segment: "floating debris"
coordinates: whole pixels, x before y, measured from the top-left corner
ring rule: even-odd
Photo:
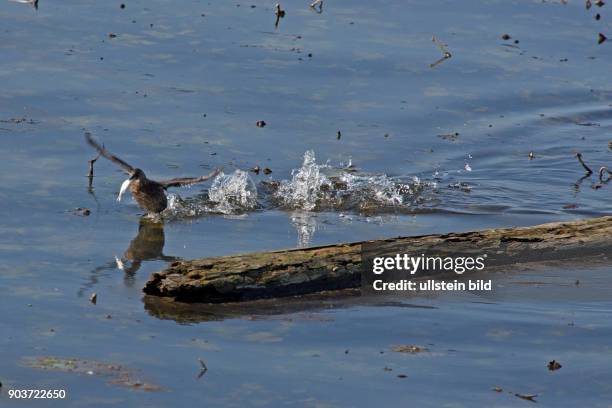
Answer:
[[[499,387],[495,387],[494,386],[493,391],[500,393],[503,392],[503,388]]]
[[[110,33],[109,32],[108,37],[112,39],[113,38],[119,37],[118,36],[118,35],[114,33]]]
[[[22,4],[28,4],[33,6],[35,10],[39,10],[38,9],[39,0],[10,0],[10,1]]]
[[[263,173],[266,175],[268,175],[272,173],[272,170],[269,168],[267,167],[263,169]]]
[[[93,293],[90,297],[90,299],[89,299],[92,304],[96,305],[97,303],[97,293]]]
[[[0,120],[0,123],[20,124],[24,123],[29,124],[36,124],[40,122],[36,121],[32,120],[34,119],[29,119],[25,117],[20,117],[22,118],[16,118],[4,119]]]
[[[506,33],[501,36],[502,40],[508,41],[509,40],[512,38],[509,34]]]
[[[533,152],[531,152],[533,151],[529,152],[528,156],[529,160],[531,160],[535,159],[535,156]]]
[[[598,44],[601,44],[607,40],[607,38],[604,34],[600,33],[598,35]]]
[[[75,358],[37,357],[35,358],[26,358],[23,364],[27,367],[44,370],[65,372],[78,374],[104,377],[108,378],[108,383],[136,390],[147,391],[163,391],[163,388],[155,384],[142,381],[136,378],[137,372],[122,365],[106,363],[92,360],[83,360]]]
[[[202,359],[198,358],[198,360],[200,364],[200,369],[199,373],[197,377],[199,380],[208,370],[208,369],[205,363]]]
[[[454,141],[458,138],[460,134],[457,132],[453,132],[455,133],[443,134],[436,135],[440,138],[445,140]]]
[[[409,353],[414,354],[428,351],[428,349],[426,348],[414,345],[400,345],[392,348],[392,351],[402,353]]]
[[[323,0],[316,0],[312,3],[311,3],[309,7],[318,13],[321,14],[323,10]]]
[[[92,211],[87,208],[83,208],[79,207],[71,210],[70,211],[73,215],[78,216],[86,217],[90,215]]]
[[[515,393],[514,395],[519,398],[530,401],[535,402],[536,402],[535,398],[539,395],[535,394],[525,394]]]
[[[340,140],[342,136],[341,132],[339,129],[337,132],[337,140]],[[610,142],[611,150],[612,148],[612,142]]]
[[[250,171],[258,175],[260,171],[261,170],[259,166],[254,166],[254,167],[250,169]]]
[[[260,120],[256,122],[256,126],[260,128],[262,128],[266,126],[268,124],[265,121],[261,120]]]
[[[448,45],[444,44],[438,40],[434,35],[432,38],[432,42],[440,49],[443,54],[443,56],[438,60],[431,64],[430,63],[430,68],[433,68],[444,61],[451,58],[452,54],[448,51],[447,46]]]
[[[607,167],[603,166],[599,169],[598,175],[599,173],[599,179],[601,183],[607,183],[610,179],[612,175],[612,173]]]
[[[547,366],[550,371],[554,371],[559,369],[562,368],[562,365],[558,362],[555,360],[551,360],[547,365]]]
[[[281,18],[284,18],[286,13],[285,14],[285,10],[282,10],[280,4],[278,3],[276,3],[275,8],[274,6],[276,19],[275,24],[275,28],[278,28],[279,23]]]
[[[592,3],[591,0],[586,0],[585,5],[586,9],[588,10],[592,7]]]
[[[599,7],[603,7],[606,3],[602,0],[597,0],[595,3],[595,5]]]

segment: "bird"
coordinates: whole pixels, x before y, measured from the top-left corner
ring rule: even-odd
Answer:
[[[118,199],[119,202],[123,194],[128,188],[139,207],[146,211],[148,215],[157,215],[167,208],[167,202],[166,190],[171,187],[180,187],[194,184],[206,181],[218,175],[222,169],[218,168],[207,175],[196,177],[188,177],[157,181],[148,178],[142,169],[133,167],[129,164],[108,151],[104,146],[99,144],[89,133],[85,133],[85,137],[88,144],[98,151],[100,155],[121,167],[129,175],[128,179],[124,181],[121,187]]]

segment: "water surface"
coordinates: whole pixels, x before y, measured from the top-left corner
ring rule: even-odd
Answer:
[[[0,182],[0,288],[0,353],[4,388],[65,387],[70,395],[69,406],[169,406],[173,404],[355,406],[415,404],[423,406],[529,405],[506,391],[538,394],[545,405],[571,403],[604,407],[612,392],[604,380],[612,374],[608,361],[611,301],[604,294],[591,298],[553,291],[550,299],[534,302],[549,286],[535,285],[533,296],[482,302],[469,297],[408,300],[418,308],[353,301],[327,311],[291,310],[289,315],[250,319],[241,314],[185,323],[153,314],[140,290],[148,276],[174,257],[190,258],[395,236],[526,225],[610,214],[610,185],[598,189],[596,176],[586,177],[573,155],[579,150],[593,169],[610,163],[611,91],[609,42],[597,45],[597,34],[609,30],[606,7],[585,10],[583,2],[495,1],[375,1],[325,2],[322,14],[309,9],[306,2],[286,2],[286,17],[274,28],[273,2],[129,1],[123,10],[114,2],[40,0],[39,8],[8,1],[0,2]],[[246,203],[209,203],[211,183],[172,192],[182,197],[162,229],[143,222],[139,232],[141,212],[129,198],[118,204],[115,199],[125,175],[107,161],[96,162],[93,191],[87,191],[87,161],[94,156],[82,137],[88,130],[108,148],[155,179],[202,174],[222,165],[226,176],[238,175],[245,180],[213,191],[257,194]],[[33,369],[23,362],[38,355],[126,364],[166,391],[149,393],[123,388],[96,376]],[[559,287],[571,286],[577,278],[610,289],[609,265],[526,270],[530,279],[557,270]],[[402,355],[389,350],[404,343],[426,346],[431,351],[422,355]],[[431,36],[446,44],[452,57],[431,68],[442,55]],[[550,374],[544,366],[554,358],[565,367]],[[271,168],[272,174],[241,173],[255,166]],[[199,358],[205,360],[210,370],[198,380]],[[321,177],[343,182],[326,191]],[[90,208],[88,218],[72,214],[74,208]],[[87,300],[94,291],[99,295],[96,307]],[[304,156],[311,150],[313,162],[304,167]],[[115,257],[125,263],[125,270],[118,270]],[[346,180],[360,181],[347,190]]]

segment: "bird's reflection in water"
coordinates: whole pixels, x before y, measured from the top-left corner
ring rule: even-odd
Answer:
[[[123,255],[92,270],[89,280],[79,291],[79,296],[96,285],[100,277],[105,271],[120,270],[124,271],[124,282],[126,286],[133,287],[135,282],[135,275],[142,265],[143,261],[164,261],[171,262],[181,259],[176,257],[163,255],[163,251],[165,243],[164,223],[143,216],[140,220],[137,235],[131,240],[129,245]]]

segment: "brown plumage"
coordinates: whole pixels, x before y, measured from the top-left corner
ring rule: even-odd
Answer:
[[[159,181],[148,179],[143,171],[130,165],[108,151],[101,145],[87,132],[85,136],[87,143],[97,150],[102,156],[121,167],[130,176],[129,181],[129,188],[132,195],[140,207],[150,213],[159,213],[166,209],[167,205],[166,189],[170,187],[180,187],[202,182],[212,178],[221,172],[220,167],[207,175],[203,176],[188,178],[177,178]]]

